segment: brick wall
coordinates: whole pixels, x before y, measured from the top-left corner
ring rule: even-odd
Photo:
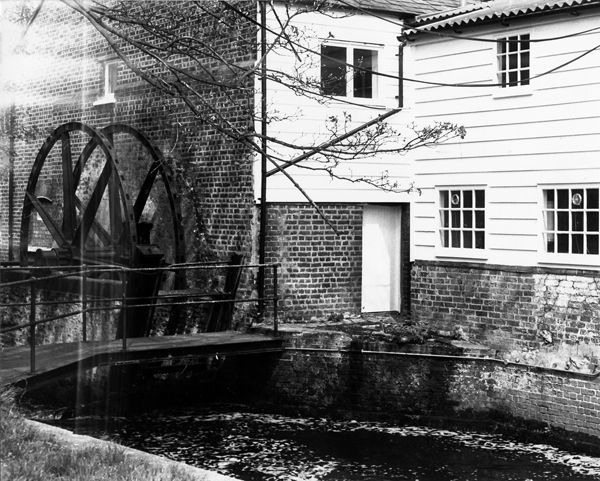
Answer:
[[[470,339],[484,342],[493,347],[506,350],[512,346],[523,347],[540,345],[542,331],[550,332],[555,343],[600,345],[600,273],[592,271],[481,265],[466,263],[416,261],[412,270],[412,310],[414,319],[431,324],[434,329],[453,330],[459,325]]]
[[[307,342],[294,338],[281,358],[277,361],[260,397],[261,401],[271,403],[280,409],[289,408],[303,412],[336,412],[359,416],[382,416],[394,419],[404,415],[444,416],[461,419],[475,418],[480,420],[494,418],[533,421],[542,426],[600,438],[600,379],[597,375],[588,375],[554,369],[545,369],[488,359],[394,352],[362,352],[352,349],[351,344],[333,340],[322,334],[316,344],[314,336],[305,337]]]
[[[349,312],[360,313],[362,254],[362,206],[355,204],[319,204],[325,215],[340,233],[339,237],[321,218],[312,206],[304,204],[269,204],[266,250],[266,262],[281,262],[280,289],[282,316],[287,320],[308,319],[314,316],[325,317],[330,314]]]
[[[17,127],[27,134],[18,136],[14,156],[15,166],[14,227],[15,249],[18,249],[20,216],[25,187],[34,158],[46,137],[54,128],[67,121],[77,120],[99,128],[113,122],[121,122],[140,129],[160,148],[174,166],[180,169],[179,186],[184,194],[183,206],[188,240],[188,258],[206,254],[221,257],[236,249],[250,254],[253,200],[252,183],[252,159],[249,149],[243,144],[232,140],[211,126],[201,115],[195,116],[179,101],[171,99],[137,77],[122,64],[119,71],[115,104],[96,107],[92,105],[102,92],[102,60],[113,53],[105,40],[84,20],[59,2],[53,2],[43,8],[28,32],[22,49],[24,65],[38,65],[35,75],[23,67],[23,81],[3,86],[15,94]],[[253,25],[246,21],[236,23],[236,30],[228,41],[226,29],[217,18],[208,16],[203,23],[181,24],[181,30],[212,42],[218,54],[238,65],[251,65],[256,57],[256,33]],[[248,76],[245,83],[228,92],[208,84],[194,85],[200,96],[222,106],[220,113],[231,128],[246,131],[253,126],[254,93],[252,76]],[[0,250],[3,258],[7,258],[8,221],[6,176],[2,176],[0,191]],[[48,160],[48,175],[60,175],[59,157]],[[236,5],[254,13],[255,1],[243,1]],[[132,53],[130,59],[144,63],[138,54]],[[2,166],[7,163],[7,153],[3,151]],[[234,19],[227,17],[227,22],[232,23]]]

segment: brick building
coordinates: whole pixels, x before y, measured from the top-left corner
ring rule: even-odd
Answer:
[[[104,11],[84,12],[78,2],[45,1],[37,13],[37,3],[3,3],[2,68],[4,123],[0,219],[0,248],[3,258],[18,257],[20,212],[25,188],[34,157],[51,130],[73,119],[100,129],[111,123],[125,123],[142,131],[154,142],[177,172],[177,183],[181,190],[189,259],[223,258],[232,251],[243,252],[248,260],[256,259],[258,214],[258,157],[246,140],[260,130],[260,83],[257,76],[244,74],[259,58],[257,2],[247,1],[209,5],[216,11],[180,2],[170,9],[165,2],[131,4],[111,14],[147,22],[147,30],[139,31],[133,21],[123,22]],[[293,167],[289,170],[340,232],[336,234],[282,175],[273,175],[268,182],[267,261],[282,261],[282,294],[286,318],[293,319],[344,312],[405,310],[408,300],[408,251],[409,193],[386,193],[376,188],[330,178],[326,173]],[[282,146],[288,141],[304,146],[321,143],[328,118],[345,118],[351,128],[399,105],[399,69],[397,36],[402,32],[402,19],[424,12],[424,7],[412,1],[379,2],[375,0],[354,5],[351,14],[330,10],[327,15],[309,11],[301,1],[295,8],[281,1],[268,11],[268,35],[274,40],[283,20],[294,26],[295,42],[307,42],[307,55],[276,45],[267,57],[270,73],[299,68],[289,58],[299,61],[305,76],[317,78],[316,94],[298,95],[299,89],[285,89],[273,74],[267,85],[269,135],[283,141],[269,146],[271,154],[285,160],[294,156]],[[347,165],[350,175],[377,177],[382,171],[403,185],[410,184],[410,166],[389,155],[375,155]],[[344,54],[337,62],[365,62],[366,70],[385,69],[390,78],[354,74],[345,68],[343,92],[338,81],[324,97],[319,76],[333,67],[321,59]],[[35,195],[52,203],[59,224],[61,220],[60,152],[47,161]],[[171,48],[183,39],[196,39],[188,45],[206,47],[186,55],[170,50],[172,68],[167,71],[145,42],[156,39],[161,49]],[[135,148],[124,142],[118,149],[124,176],[134,191],[144,159],[135,159]],[[39,217],[27,242],[33,248],[51,248],[48,238],[34,233],[44,229]],[[157,36],[158,28],[149,12],[161,19],[176,43]],[[447,8],[453,1],[428,2],[427,11]],[[160,194],[156,194],[158,227],[166,225],[160,210]],[[186,106],[172,86],[183,89],[192,101]],[[193,73],[186,84],[178,78],[178,68]],[[406,115],[392,124],[397,127],[411,119]],[[167,251],[170,244],[168,232],[161,235]],[[89,171],[90,182],[98,172]],[[84,140],[71,139],[74,146]]]

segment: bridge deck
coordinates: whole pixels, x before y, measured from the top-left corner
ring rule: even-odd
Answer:
[[[26,384],[30,386],[77,370],[102,365],[125,363],[140,363],[144,362],[159,363],[189,356],[202,356],[218,354],[238,355],[282,351],[282,339],[260,334],[248,334],[230,331],[190,335],[161,336],[142,338],[128,338],[127,343],[127,350],[123,350],[121,340],[49,344],[36,347],[36,369],[34,373],[30,373],[30,350],[28,346],[5,348],[0,353],[0,385],[15,384]]]

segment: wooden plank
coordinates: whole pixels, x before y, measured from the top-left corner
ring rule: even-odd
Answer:
[[[20,346],[4,349],[0,354],[0,385],[13,384],[26,381],[28,386],[68,373],[72,373],[81,368],[126,362],[151,362],[168,356],[174,358],[182,356],[197,355],[202,356],[220,353],[231,355],[239,355],[269,352],[277,352],[282,350],[282,339],[260,334],[248,334],[231,331],[192,335],[166,336],[128,339],[128,351],[122,351],[122,340],[64,343],[36,346],[36,372],[32,374],[29,370],[29,346]]]

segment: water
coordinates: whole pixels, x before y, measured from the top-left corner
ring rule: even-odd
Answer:
[[[521,481],[554,480],[571,481],[600,479],[600,459],[568,452],[549,445],[524,443],[502,435],[412,426],[395,426],[391,424],[290,417],[243,412],[188,412],[163,416],[143,416],[116,420],[109,429],[98,430],[96,422],[77,422],[77,431],[110,438],[128,446],[249,481],[283,480],[366,481],[402,480],[421,481],[460,481],[507,480]]]

